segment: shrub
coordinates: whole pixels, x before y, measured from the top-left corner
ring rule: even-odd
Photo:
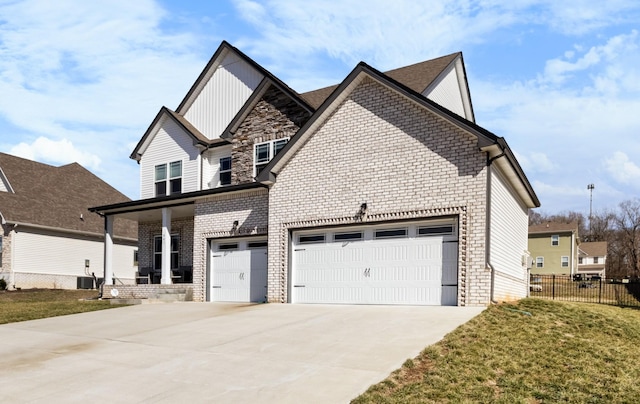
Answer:
[[[0,290],[6,290],[7,288],[7,282],[2,278],[0,278]]]

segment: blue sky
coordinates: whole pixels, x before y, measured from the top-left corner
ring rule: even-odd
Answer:
[[[175,109],[221,41],[229,41],[300,93],[340,82],[360,60],[383,71],[462,50],[477,123],[508,141],[543,204],[541,211],[551,213],[573,210],[589,213],[588,183],[594,183],[593,210],[614,209],[620,201],[640,196],[640,3],[636,0],[514,1],[481,0],[385,1],[327,1],[301,2],[297,0],[248,1],[107,0],[93,3],[85,0],[0,0],[0,151],[55,165],[78,162],[134,200],[139,196],[138,166],[128,156],[162,105]]]

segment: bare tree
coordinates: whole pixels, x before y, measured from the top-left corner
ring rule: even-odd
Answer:
[[[617,229],[618,235],[615,239],[616,245],[612,246],[618,257],[616,259],[621,269],[627,269],[627,275],[636,276],[640,276],[640,199],[635,199],[625,201],[619,204],[619,211],[615,218],[615,224]]]
[[[589,228],[581,239],[584,241],[606,241],[610,243],[613,241],[615,231],[616,215],[615,213],[609,211],[605,211],[601,213],[593,213],[590,222]]]

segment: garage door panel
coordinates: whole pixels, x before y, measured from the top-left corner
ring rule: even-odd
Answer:
[[[292,289],[292,302],[308,303],[405,304],[455,305],[457,301],[457,243],[452,232],[448,238],[438,235],[420,233],[418,237],[418,224],[405,224],[398,227],[408,229],[403,233],[390,226],[382,227],[391,231],[381,231],[374,226],[358,226],[333,232],[329,230],[297,233],[293,235],[294,251],[292,267],[292,278],[295,285],[300,286]],[[334,238],[333,234],[344,234],[349,231],[362,233],[363,237],[357,241],[341,242],[331,242]],[[322,234],[323,241],[296,245],[297,234]],[[405,237],[394,237],[399,234]],[[376,237],[383,235],[389,238]]]
[[[212,243],[211,250],[210,287],[210,301],[241,302],[264,302],[267,292],[267,248],[250,248],[251,243],[247,241],[240,241],[232,243]],[[219,251],[220,244],[237,244],[237,248],[231,250]]]

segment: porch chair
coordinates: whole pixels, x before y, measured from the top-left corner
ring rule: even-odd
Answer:
[[[151,283],[151,279],[150,275],[152,271],[152,268],[148,267],[143,267],[141,268],[140,268],[136,275],[136,284],[149,284]]]

